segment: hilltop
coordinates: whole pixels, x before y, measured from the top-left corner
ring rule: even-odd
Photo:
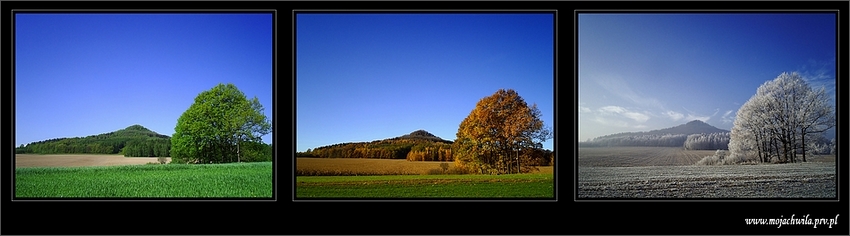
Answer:
[[[594,139],[601,139],[615,137],[631,136],[642,135],[682,135],[718,133],[726,133],[730,131],[717,128],[699,120],[694,120],[684,124],[672,127],[648,131],[638,132],[632,132],[620,133],[602,136],[598,137]]]
[[[721,133],[730,132],[730,131],[717,128],[699,120],[694,120],[684,124],[673,127],[657,130],[650,131],[646,133],[653,134],[686,134],[684,135],[707,133]]]
[[[443,139],[432,134],[424,130],[418,130],[408,134],[393,138],[382,140],[378,140],[379,142],[381,141],[394,140],[420,140],[436,142],[451,144],[454,142],[452,141]]]
[[[88,136],[84,138],[102,138],[100,139],[106,138],[127,136],[134,137],[146,137],[161,138],[170,139],[170,136],[160,134],[150,130],[143,126],[136,124],[123,129],[112,132],[95,135]]]
[[[16,148],[16,154],[26,153],[49,154],[122,154],[126,156],[144,156],[148,157],[161,156],[168,156],[170,148],[170,136],[159,134],[140,125],[136,124],[116,131],[83,137],[57,138],[34,142]]]
[[[417,130],[410,133],[396,137],[368,142],[353,142],[328,145],[309,150],[303,153],[297,153],[296,156],[309,157],[342,158],[366,158],[389,159],[404,159],[422,161],[446,161],[451,160],[451,147],[452,141],[446,140],[436,136],[424,130]]]

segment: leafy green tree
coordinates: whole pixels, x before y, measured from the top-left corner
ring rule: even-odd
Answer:
[[[29,153],[29,151],[25,145],[23,144],[20,145],[20,146],[15,149],[15,153],[18,154],[22,154]]]
[[[179,117],[171,143],[171,151],[172,162],[187,163],[220,163],[241,161],[242,146],[250,142],[259,142],[263,135],[270,133],[271,125],[263,112],[263,108],[256,97],[250,100],[233,84],[219,84],[210,90],[202,92],[196,97],[194,103]]]

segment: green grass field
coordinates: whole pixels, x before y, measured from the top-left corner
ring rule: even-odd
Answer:
[[[553,175],[549,173],[539,173],[535,174],[489,175],[398,175],[376,176],[296,176],[296,199],[309,198],[554,198],[554,188]]]
[[[97,198],[101,197],[112,198],[148,198],[173,197],[210,198],[229,197],[246,198],[250,197],[271,198],[273,190],[273,168],[271,162],[260,162],[256,163],[242,163],[195,165],[170,164],[166,165],[136,165],[93,167],[44,167],[16,168],[15,187],[16,198]]]

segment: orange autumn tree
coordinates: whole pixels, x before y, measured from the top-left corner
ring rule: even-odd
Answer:
[[[535,149],[542,148],[542,142],[552,137],[552,132],[544,126],[539,109],[535,104],[529,107],[516,91],[509,89],[500,89],[495,94],[481,99],[467,117],[461,123],[457,133],[457,138],[454,143],[453,154],[456,166],[475,172],[488,174],[523,173],[536,169],[530,157]]]

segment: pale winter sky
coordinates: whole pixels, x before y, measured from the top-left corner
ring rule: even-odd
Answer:
[[[797,71],[814,87],[825,86],[834,105],[836,68],[836,15],[831,13],[757,14],[617,14],[583,13],[578,15],[578,142],[604,135],[623,132],[647,131],[680,125],[692,120],[701,120],[718,128],[730,130],[737,111],[756,91],[761,84],[774,79],[783,72]]]

